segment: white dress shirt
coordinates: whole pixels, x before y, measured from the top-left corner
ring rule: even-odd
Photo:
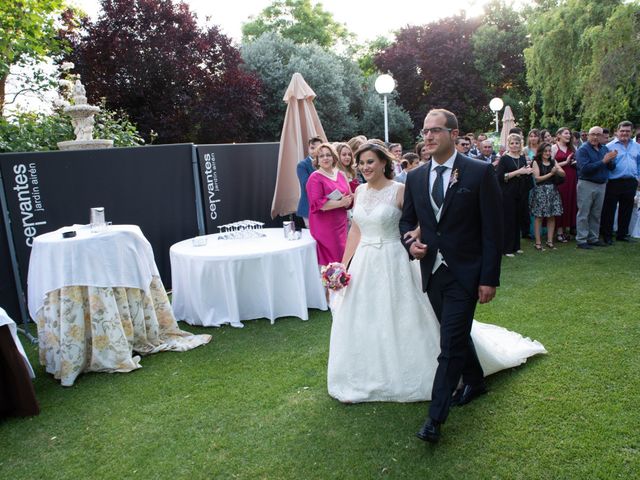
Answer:
[[[429,196],[430,202],[437,220],[439,223],[442,207],[438,207],[434,201],[431,193],[437,174],[436,168],[441,165],[432,159],[429,178]],[[444,197],[446,197],[455,159],[457,155],[457,151],[454,151],[453,155],[447,159],[443,166],[447,167],[442,176]],[[440,250],[438,249],[432,272],[435,273],[442,263],[447,265]]]

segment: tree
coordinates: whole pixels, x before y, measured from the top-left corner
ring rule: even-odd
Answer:
[[[377,38],[362,45],[356,45],[351,48],[349,53],[352,58],[356,58],[358,65],[363,73],[366,77],[379,74],[378,68],[376,67],[375,58],[378,54],[391,45],[391,41],[387,38],[383,36],[378,36]]]
[[[432,108],[446,108],[457,114],[462,130],[468,131],[485,127],[490,118],[486,93],[482,79],[474,64],[473,50],[471,39],[477,27],[477,21],[467,19],[462,15],[447,18],[422,26],[410,26],[400,30],[394,43],[383,51],[376,57],[375,62],[380,71],[390,72],[397,82],[399,95],[398,102],[410,113],[416,133],[420,127],[428,110]]]
[[[102,12],[95,23],[86,20],[83,33],[79,33],[70,38],[74,50],[70,56],[87,89],[90,100],[95,102],[104,97],[109,108],[125,110],[148,141],[152,130],[157,132],[159,142],[180,142],[191,141],[201,143],[241,142],[253,139],[254,127],[263,116],[259,102],[260,82],[254,75],[240,68],[242,61],[239,52],[216,26],[204,29],[197,26],[196,19],[184,2],[175,4],[170,0],[102,0]]]
[[[31,64],[43,59],[47,56],[60,53],[62,46],[57,36],[58,32],[55,23],[56,16],[63,12],[63,0],[3,0],[0,4],[0,115],[2,114],[5,102],[5,85],[12,66]]]
[[[532,92],[530,104],[534,107],[531,112],[531,123],[552,127],[564,125],[576,127],[583,123],[582,117],[585,94],[586,77],[597,70],[603,59],[594,57],[594,40],[599,37],[594,32],[600,31],[617,7],[622,4],[621,0],[567,0],[563,2],[553,2],[549,0],[541,3],[527,14],[531,46],[524,51],[527,68],[527,80]],[[637,64],[638,57],[627,59],[632,63]],[[628,40],[637,43],[638,38]]]
[[[526,82],[526,70],[523,50],[529,46],[526,27],[519,13],[514,10],[511,3],[506,3],[502,0],[493,0],[485,6],[482,23],[474,33],[472,37],[474,64],[483,80],[488,96],[492,97],[496,96],[502,98],[505,104],[511,106],[517,121],[522,124],[529,119],[525,117],[525,107],[530,96],[530,91]]]
[[[359,130],[369,138],[373,138],[384,139],[384,107],[383,98],[377,92],[374,86],[376,78],[375,76],[366,77],[363,94],[363,106],[359,124]],[[394,143],[399,143],[406,147],[413,147],[415,142],[415,138],[412,134],[413,124],[410,117],[407,112],[397,105],[396,100],[398,95],[395,90],[389,95],[388,102],[388,114],[389,136],[390,141]]]
[[[312,5],[310,0],[275,0],[255,18],[250,17],[250,21],[244,24],[242,28],[243,38],[243,43],[251,42],[267,32],[274,32],[279,34],[284,38],[300,44],[316,43],[323,47],[331,47],[342,41],[347,41],[353,36],[347,30],[345,25],[335,21],[332,14],[324,10],[321,4]]]
[[[296,44],[292,40],[283,38],[275,32],[262,34],[254,41],[242,45],[242,54],[247,68],[259,75],[263,86],[262,106],[265,112],[265,119],[258,128],[259,139],[265,141],[274,141],[279,139],[286,109],[283,96],[294,72],[299,72],[317,95],[314,103],[329,140],[344,140],[361,133],[369,136],[373,134],[366,129],[371,123],[362,124],[362,120],[368,117],[368,109],[371,104],[363,88],[365,81],[359,68],[354,62],[325,49],[316,44]],[[404,118],[405,123],[392,123],[392,132],[396,127],[399,132],[407,126],[407,116],[392,99],[389,106],[393,119]],[[381,124],[383,117],[381,112],[378,118]],[[380,97],[376,94],[379,104],[382,105]]]
[[[632,3],[618,6],[602,28],[596,27],[591,30],[593,49],[591,67],[586,71],[584,88],[583,105],[582,128],[586,129],[597,124],[614,127],[623,119],[634,122],[637,126],[640,122],[640,67],[638,61],[640,57],[640,5]]]
[[[343,95],[346,78],[342,64],[337,56],[315,44],[302,44],[298,45],[291,40],[282,38],[278,33],[264,33],[255,41],[242,45],[242,55],[248,69],[256,73],[261,80],[264,94],[262,98],[265,117],[259,130],[260,140],[271,141],[279,139],[286,108],[283,96],[294,72],[300,72],[317,95],[315,105],[328,138],[341,138],[344,132],[354,130],[355,124],[349,114],[349,104],[347,96]]]

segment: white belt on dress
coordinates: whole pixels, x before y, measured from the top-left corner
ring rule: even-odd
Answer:
[[[367,237],[365,238],[361,238],[360,243],[360,247],[368,247],[366,246],[374,247],[380,249],[383,244],[388,243],[392,243],[399,242],[400,238],[398,237],[391,238],[373,237]]]

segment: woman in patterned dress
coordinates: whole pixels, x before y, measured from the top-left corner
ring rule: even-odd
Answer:
[[[546,219],[547,223],[547,240],[546,244],[548,248],[555,249],[553,241],[553,237],[555,225],[555,217],[562,214],[562,205],[560,197],[556,187],[556,176],[564,177],[566,172],[551,157],[551,152],[552,146],[548,143],[542,143],[538,149],[532,165],[534,178],[536,183],[530,198],[530,209],[532,214],[535,218],[534,223],[535,247],[537,251],[543,251],[541,240],[541,229],[543,220]]]

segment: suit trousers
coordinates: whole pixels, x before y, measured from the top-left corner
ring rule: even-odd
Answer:
[[[446,265],[442,265],[431,276],[429,283],[428,294],[431,304],[440,323],[440,352],[432,392],[432,399],[429,410],[429,417],[441,423],[445,421],[448,415],[452,395],[456,388],[461,377],[466,384],[476,385],[483,382],[484,375],[470,336],[473,318],[477,302],[477,296],[471,296],[457,281],[452,273]]]
[[[615,215],[616,207],[618,207],[618,216],[617,239],[621,239],[627,236],[629,227],[635,194],[638,184],[637,179],[629,177],[610,180],[607,183],[600,227],[605,241],[612,240],[614,219]]]
[[[586,180],[580,179],[577,184],[577,204],[578,208],[576,224],[576,243],[594,243],[598,241],[599,237],[599,230],[602,208],[604,200],[606,187],[606,183],[600,184]]]

